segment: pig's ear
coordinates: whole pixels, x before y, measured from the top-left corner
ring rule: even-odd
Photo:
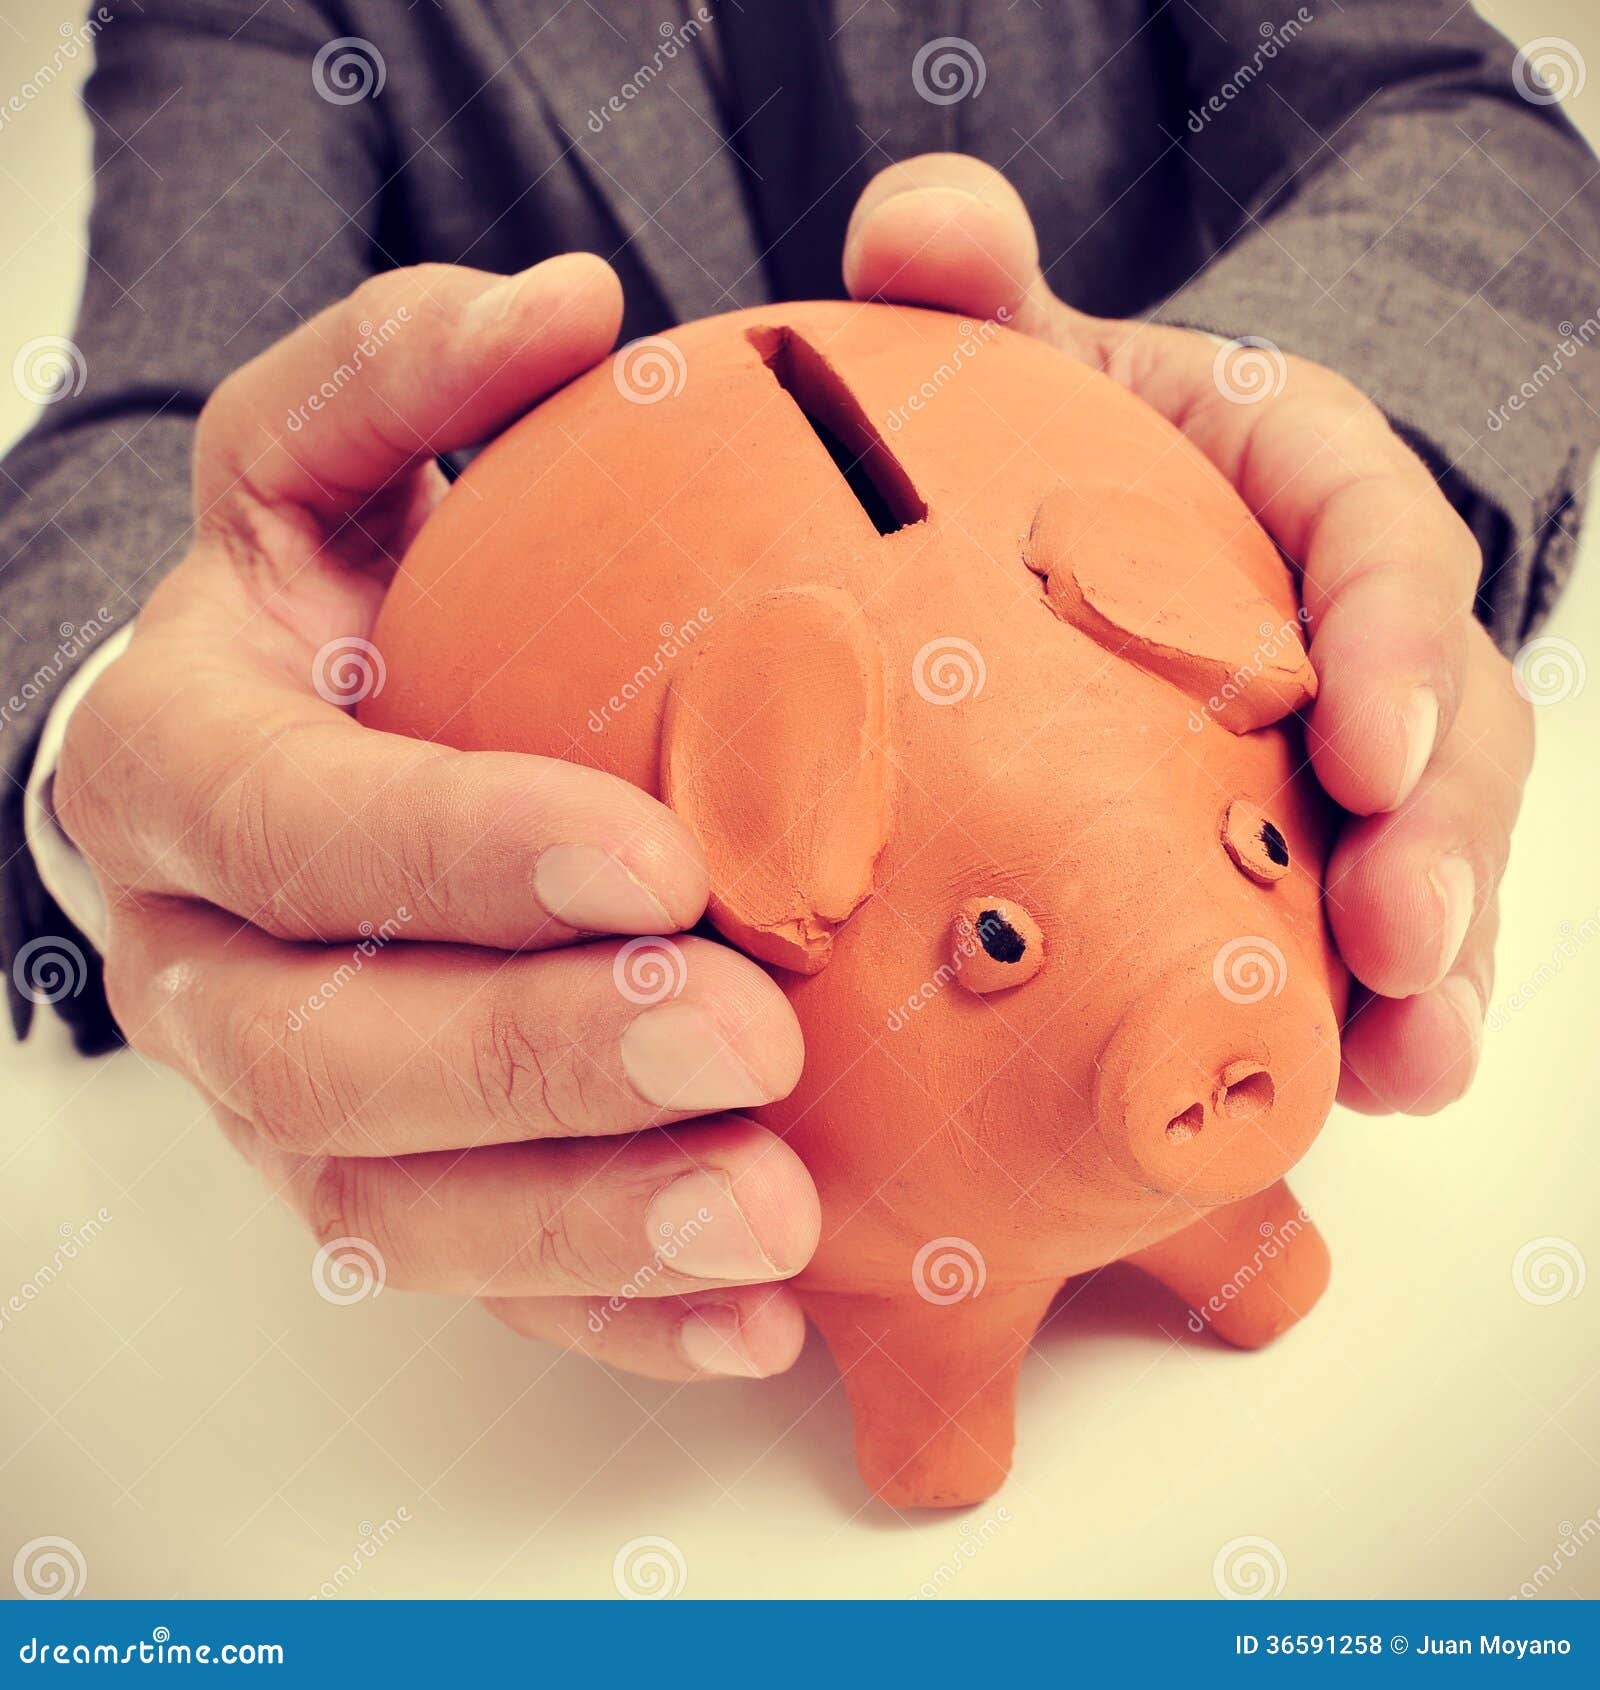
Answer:
[[[890,830],[890,765],[884,745],[886,703],[879,643],[855,601],[837,590],[820,587],[773,593],[715,618],[673,680],[663,728],[661,793],[699,837],[710,864],[710,917],[727,938],[765,962],[806,973],[817,973],[828,961],[834,932],[872,889],[874,866]]]
[[[1292,582],[1266,536],[1242,514],[1234,532],[1134,491],[1116,491],[1099,499],[1063,485],[1045,497],[1035,517],[1026,547],[1028,566],[1045,577],[1049,603],[1056,613],[1110,651],[1171,682],[1225,728],[1240,734],[1278,721],[1315,697],[1316,680],[1305,650]]]

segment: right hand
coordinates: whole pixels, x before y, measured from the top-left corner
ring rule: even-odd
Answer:
[[[151,598],[127,653],[109,667],[71,717],[53,795],[60,821],[94,867],[107,900],[106,989],[129,1043],[189,1077],[236,1143],[298,1207],[322,1242],[357,1238],[382,1257],[388,1284],[479,1296],[510,1326],[658,1378],[775,1373],[799,1353],[804,1320],[784,1280],[806,1264],[819,1233],[817,1194],[794,1152],[737,1110],[784,1097],[801,1071],[801,1033],[785,996],[756,963],[696,937],[671,941],[687,980],[671,1001],[650,1005],[612,968],[622,940],[571,947],[574,939],[688,929],[707,901],[707,869],[696,841],[667,807],[602,772],[542,757],[452,750],[374,731],[354,721],[350,681],[377,658],[366,642],[395,562],[446,488],[434,455],[479,444],[611,350],[620,320],[620,287],[603,261],[574,253],[508,278],[442,265],[378,276],[230,377],[207,404],[197,428],[194,547]]]

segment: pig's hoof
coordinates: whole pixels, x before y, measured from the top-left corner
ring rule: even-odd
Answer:
[[[942,1509],[966,1507],[988,1500],[1004,1485],[1009,1473],[1010,1460],[980,1446],[953,1424],[947,1434],[908,1454],[904,1446],[894,1451],[873,1447],[866,1439],[857,1443],[857,1463],[868,1488],[879,1500],[897,1509]]]
[[[1270,1262],[1268,1271],[1257,1271],[1231,1295],[1214,1299],[1221,1306],[1201,1312],[1214,1332],[1227,1343],[1246,1350],[1262,1348],[1300,1321],[1313,1308],[1327,1286],[1330,1275],[1330,1259],[1326,1244],[1315,1227],[1307,1223],[1284,1247],[1284,1253]]]

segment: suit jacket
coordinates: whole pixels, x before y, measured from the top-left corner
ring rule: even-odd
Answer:
[[[509,272],[564,249],[599,251],[622,273],[629,337],[769,297],[749,202],[717,98],[711,14],[603,0],[463,0],[406,7],[384,0],[105,0],[90,16],[97,64],[84,96],[95,134],[96,183],[87,278],[75,338],[82,374],[8,458],[0,482],[0,683],[11,697],[1,733],[5,960],[18,1032],[32,1008],[13,975],[29,936],[71,933],[39,885],[22,839],[20,789],[49,700],[76,653],[61,656],[62,627],[106,629],[130,618],[187,541],[191,436],[200,407],[223,376],[376,269],[432,259]],[[860,172],[927,150],[965,150],[1005,170],[1031,207],[1053,288],[1083,309],[1260,336],[1336,367],[1374,397],[1425,455],[1485,546],[1479,613],[1510,649],[1554,601],[1571,561],[1582,480],[1600,437],[1600,356],[1592,352],[1600,220],[1592,156],[1509,45],[1455,0],[1358,0],[1290,12],[1275,27],[1247,0],[1104,0],[1011,7],[953,0],[836,5],[832,38],[852,106]],[[60,1005],[88,1049],[114,1036],[94,978]]]

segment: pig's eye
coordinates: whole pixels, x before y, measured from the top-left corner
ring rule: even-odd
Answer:
[[[982,897],[965,900],[955,916],[953,961],[959,969],[958,982],[968,990],[981,995],[1022,985],[1036,974],[1044,961],[1044,938],[1036,922],[1017,902],[1003,897]]]
[[[1222,822],[1221,837],[1228,854],[1241,871],[1260,884],[1271,884],[1286,876],[1290,866],[1290,855],[1284,835],[1277,825],[1257,806],[1244,799],[1235,799],[1229,805]]]

